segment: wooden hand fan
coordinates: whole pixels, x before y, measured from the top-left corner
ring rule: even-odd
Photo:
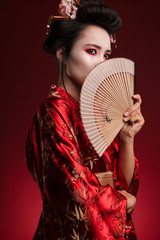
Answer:
[[[102,63],[95,67],[86,78],[82,87],[80,99],[80,104],[81,114],[83,125],[88,136],[94,148],[100,157],[111,143],[123,126],[124,124],[123,119],[123,115],[126,109],[132,105],[133,103],[132,95],[134,94],[135,82],[135,63],[129,59],[123,58],[113,58]]]

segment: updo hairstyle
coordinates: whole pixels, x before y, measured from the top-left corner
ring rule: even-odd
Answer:
[[[69,57],[72,47],[82,30],[84,30],[86,26],[90,25],[94,25],[99,26],[106,30],[108,34],[114,34],[118,32],[121,26],[121,20],[115,10],[101,2],[100,0],[82,0],[80,1],[81,7],[79,5],[76,16],[76,19],[62,19],[54,20],[51,25],[50,32],[45,41],[43,46],[46,53],[53,55],[56,57],[56,53],[57,49],[64,47],[65,49],[65,53],[64,57],[67,59]]]

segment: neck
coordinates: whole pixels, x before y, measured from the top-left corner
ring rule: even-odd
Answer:
[[[63,72],[60,68],[60,72],[58,81],[57,86],[58,86],[65,90],[75,99],[79,102],[80,102],[80,98],[81,86],[78,86],[68,75],[65,70],[65,67],[63,67]],[[62,75],[63,73],[63,77]]]

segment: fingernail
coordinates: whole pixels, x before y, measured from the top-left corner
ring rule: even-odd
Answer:
[[[130,113],[126,112],[124,114],[125,116],[129,116],[127,115]]]
[[[128,118],[126,117],[125,116],[124,121],[128,121]]]

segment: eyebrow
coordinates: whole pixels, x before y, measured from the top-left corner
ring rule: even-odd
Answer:
[[[91,43],[89,44],[84,45],[87,46],[93,46],[97,48],[97,49],[101,49],[101,47],[100,46],[96,44]],[[112,53],[112,50],[108,49],[108,50],[105,51],[108,52]]]

